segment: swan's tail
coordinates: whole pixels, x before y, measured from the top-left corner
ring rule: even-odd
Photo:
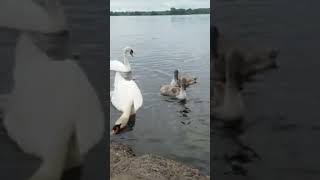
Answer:
[[[117,134],[124,128],[125,128],[130,118],[131,113],[133,112],[134,106],[133,101],[130,101],[130,102],[125,110],[119,118],[115,123],[115,125],[112,130],[111,134]]]

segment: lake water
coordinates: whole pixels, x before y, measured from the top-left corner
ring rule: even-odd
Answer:
[[[210,106],[210,80],[209,82],[210,74],[210,52],[210,15],[191,15],[189,16],[125,16],[121,17],[113,16],[110,19],[110,49],[110,58],[121,60],[122,50],[124,47],[129,46],[133,48],[136,54],[132,61],[130,61],[134,76],[138,85],[141,89],[144,100],[143,106],[139,110],[136,116],[136,121],[133,130],[111,137],[111,142],[120,142],[132,145],[137,154],[152,153],[183,162],[200,169],[202,173],[209,174],[210,160]],[[180,72],[192,74],[198,78],[198,83],[187,89],[188,98],[186,103],[181,103],[176,100],[161,96],[159,90],[161,85],[170,83],[175,69],[178,69]],[[110,105],[110,128],[112,128],[115,120],[122,114]],[[110,88],[113,88],[114,72],[110,72]]]
[[[247,109],[248,109],[245,126],[240,133],[228,132],[218,128],[213,129],[214,134],[213,139],[215,149],[211,150],[214,155],[212,176],[216,179],[239,180],[245,179],[260,180],[281,180],[288,179],[292,180],[305,179],[311,180],[320,179],[320,143],[319,139],[320,133],[320,113],[319,108],[320,104],[319,97],[320,87],[316,79],[319,77],[319,54],[320,26],[318,22],[320,1],[311,0],[307,2],[302,1],[272,0],[242,1],[235,0],[231,1],[217,0],[215,4],[214,21],[220,28],[222,32],[235,39],[247,41],[258,47],[270,46],[280,48],[279,64],[280,70],[270,72],[258,77],[259,81],[251,84],[245,88]],[[229,161],[224,157],[242,153],[242,156]],[[257,153],[255,157],[253,152]]]

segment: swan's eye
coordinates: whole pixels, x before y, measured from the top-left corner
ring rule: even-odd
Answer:
[[[133,50],[131,48],[130,52],[131,56],[133,54]]]

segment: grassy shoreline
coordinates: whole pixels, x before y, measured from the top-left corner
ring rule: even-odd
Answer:
[[[111,180],[151,180],[149,179],[158,180],[174,180],[178,179],[191,180],[210,180],[210,175],[201,175],[199,170],[182,163],[155,155],[151,154],[146,154],[138,156],[134,153],[133,149],[128,145],[123,144],[119,143],[110,143],[110,174]]]

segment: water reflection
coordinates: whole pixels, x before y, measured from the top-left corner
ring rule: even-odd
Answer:
[[[260,156],[256,149],[246,141],[244,137],[248,136],[249,128],[256,126],[257,121],[248,121],[248,115],[252,111],[251,108],[246,106],[248,100],[250,100],[252,93],[243,93],[248,87],[248,85],[254,83],[253,78],[260,74],[265,74],[270,69],[275,69],[277,62],[278,51],[264,49],[263,47],[247,48],[243,43],[236,40],[229,39],[226,33],[222,33],[218,27],[214,27],[212,32],[213,56],[213,71],[214,75],[213,86],[213,100],[212,127],[211,131],[213,132],[215,147],[214,151],[215,157],[214,161],[219,162],[216,171],[225,175],[234,175],[247,176],[249,172],[248,165],[260,160]]]
[[[247,164],[260,159],[260,157],[256,151],[242,140],[241,136],[245,134],[246,128],[242,122],[236,125],[232,126],[225,126],[223,121],[213,120],[213,129],[212,129],[214,136],[221,138],[223,141],[228,142],[228,146],[233,147],[226,151],[221,155],[215,158],[215,160],[223,161],[229,168],[223,171],[224,174],[229,174],[246,176],[248,172],[247,168],[244,166]]]

